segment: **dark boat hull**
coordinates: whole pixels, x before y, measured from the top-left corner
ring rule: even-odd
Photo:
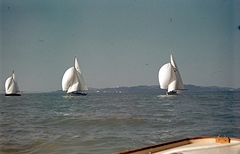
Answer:
[[[5,96],[21,96],[21,94],[5,94]]]
[[[168,95],[177,95],[177,91],[171,91],[169,92],[165,93]]]
[[[88,93],[80,92],[71,92],[73,93],[68,93],[69,95],[78,96],[86,96],[87,94]]]

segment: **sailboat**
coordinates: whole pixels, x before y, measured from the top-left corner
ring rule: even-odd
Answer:
[[[86,91],[88,90],[87,86],[85,84],[80,68],[76,56],[74,59],[74,66],[67,69],[63,76],[62,81],[62,89],[63,91],[67,91],[68,94],[85,95],[87,95]]]
[[[5,96],[21,96],[19,88],[17,83],[16,78],[14,71],[13,70],[12,76],[8,77],[5,83]]]
[[[173,58],[172,54],[170,54],[170,62],[165,64],[160,68],[158,76],[160,87],[162,89],[167,89],[166,95],[176,95],[179,90],[183,90],[184,88],[184,87],[179,71],[175,62]]]

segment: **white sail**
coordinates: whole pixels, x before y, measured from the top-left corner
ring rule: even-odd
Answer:
[[[168,92],[184,89],[184,87],[179,71],[171,53],[170,58],[170,63],[165,64],[160,68],[158,76],[159,80],[160,88],[163,89],[167,89]]]
[[[20,92],[17,82],[16,77],[14,71],[13,72],[12,76],[11,76],[6,80],[5,85],[5,93],[8,94],[16,94]]]
[[[78,73],[77,72],[78,77],[78,81],[79,80],[81,84],[79,85],[81,90],[88,90],[88,89],[86,85],[82,74],[80,69],[76,56],[75,58],[75,67]]]
[[[176,85],[176,90],[180,90],[185,88],[184,87],[181,77],[179,70],[173,58],[172,54],[170,54],[170,62],[174,69],[174,71],[176,76],[176,80],[175,87]]]
[[[88,90],[87,86],[86,86],[82,75],[81,72],[78,62],[76,57],[75,56],[74,65],[74,66],[68,69],[64,74],[62,80],[62,89],[63,91],[67,91],[67,93],[77,92],[80,91],[84,91]]]
[[[169,84],[171,81],[172,71],[172,67],[170,63],[168,63],[164,65],[160,68],[158,78],[159,78],[159,82],[161,89],[167,89]]]
[[[75,68],[73,67],[69,68],[64,74],[62,80],[62,89],[63,91],[67,91],[72,84],[73,83]]]

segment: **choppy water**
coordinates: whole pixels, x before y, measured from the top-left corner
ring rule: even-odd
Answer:
[[[111,154],[164,142],[190,137],[222,134],[231,137],[240,137],[240,92],[210,92],[206,93],[198,92],[185,92],[175,96],[167,96],[156,93],[92,93],[86,96],[82,96],[68,97],[64,94],[57,93],[37,94],[24,94],[20,97],[6,97],[1,94],[0,105],[0,154],[10,153],[43,154],[43,153],[54,154],[64,153],[69,154]]]

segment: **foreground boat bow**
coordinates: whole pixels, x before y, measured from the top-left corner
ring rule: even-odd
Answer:
[[[209,154],[239,154],[240,152],[240,139],[238,138],[219,137],[213,136],[208,136],[206,137],[202,137],[188,138],[180,140],[165,143],[157,145],[147,147],[129,151],[118,153],[121,154],[202,154],[200,153]]]

